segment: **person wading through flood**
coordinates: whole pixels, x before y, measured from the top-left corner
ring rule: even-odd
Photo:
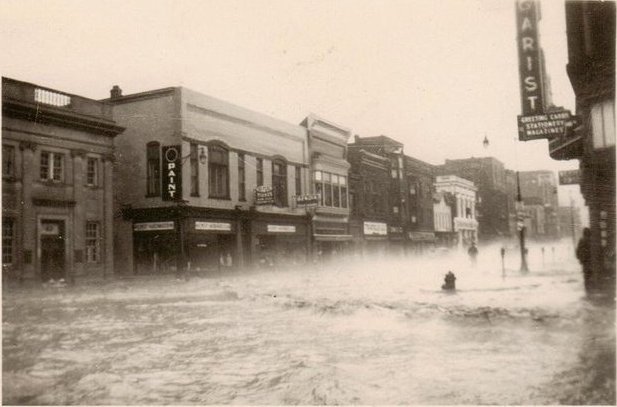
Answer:
[[[584,285],[586,290],[589,290],[591,287],[591,259],[590,246],[591,232],[589,228],[584,228],[583,235],[580,240],[577,247],[576,252],[576,256],[581,264],[584,277]]]
[[[475,242],[472,242],[472,243],[468,250],[468,254],[470,258],[472,266],[474,266],[475,268],[476,263],[476,259],[478,254],[478,250],[475,244]]]

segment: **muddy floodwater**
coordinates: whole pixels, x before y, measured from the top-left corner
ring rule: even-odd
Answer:
[[[307,270],[268,270],[177,280],[170,276],[148,277],[63,288],[5,288],[3,296],[3,404],[504,404],[615,404],[615,317],[613,305],[585,298],[579,267],[565,249],[552,257],[530,259],[531,271],[527,276],[518,273],[516,256],[508,255],[504,277],[499,257],[480,252],[480,263],[473,269],[464,257],[438,253],[420,260],[385,259],[348,261]],[[456,272],[456,293],[441,292],[442,277],[449,268]]]

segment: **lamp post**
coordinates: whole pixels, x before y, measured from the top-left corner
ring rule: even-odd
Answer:
[[[518,225],[519,233],[519,243],[521,255],[521,263],[520,270],[522,273],[526,273],[529,271],[526,257],[527,251],[525,247],[525,227],[523,217],[523,204],[521,192],[519,171],[517,171],[517,198],[518,208],[519,212],[517,221]]]

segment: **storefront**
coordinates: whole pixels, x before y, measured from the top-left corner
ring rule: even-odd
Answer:
[[[239,230],[239,217],[235,211],[209,210],[184,206],[133,210],[127,213],[133,220],[133,244],[134,274],[155,274],[176,272],[179,267],[189,271],[200,272],[219,271],[221,267],[234,268],[242,265],[243,250],[241,246],[242,240]]]
[[[405,255],[405,243],[403,230],[403,226],[396,226],[388,225],[388,236],[389,244],[388,251],[391,256],[400,257]]]
[[[408,234],[408,238],[410,242],[410,247],[412,254],[419,255],[427,253],[430,249],[434,248],[436,239],[434,232],[422,231],[409,231]]]
[[[257,218],[252,220],[250,224],[250,261],[254,266],[263,267],[290,267],[305,264],[307,259],[308,230],[306,217],[265,214],[260,214]]]
[[[338,257],[351,254],[352,248],[352,237],[349,231],[349,225],[346,218],[342,218],[328,217],[321,215],[313,218],[313,251],[316,258],[325,261],[329,261],[334,260]]]
[[[364,242],[363,247],[363,252],[364,256],[379,258],[385,257],[387,253],[388,243],[388,225],[384,222],[363,221],[363,238]]]
[[[458,236],[457,240],[459,247],[467,248],[473,243],[477,243],[477,236],[478,222],[472,218],[468,218],[454,217],[454,229]]]
[[[176,270],[177,264],[178,243],[177,238],[177,229],[175,221],[159,221],[157,222],[139,222],[133,223],[133,241],[135,274],[162,273],[170,272]]]
[[[229,220],[203,218],[190,221],[187,236],[187,249],[188,269],[193,270],[198,272],[212,270],[219,270],[222,268],[234,268],[238,266],[240,262],[240,251],[237,245],[237,222]]]

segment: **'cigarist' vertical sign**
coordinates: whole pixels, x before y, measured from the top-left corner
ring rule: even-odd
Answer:
[[[538,28],[539,14],[540,10],[537,1],[527,0],[519,0],[516,4],[517,30],[517,42],[519,61],[519,67],[522,115],[526,116],[544,113],[544,103],[542,69],[543,64],[539,42]]]
[[[173,201],[181,199],[182,195],[182,186],[181,151],[181,145],[175,145],[173,146],[165,146],[162,148],[163,164],[163,175],[162,179],[163,187],[163,194],[162,199],[166,201]]]

